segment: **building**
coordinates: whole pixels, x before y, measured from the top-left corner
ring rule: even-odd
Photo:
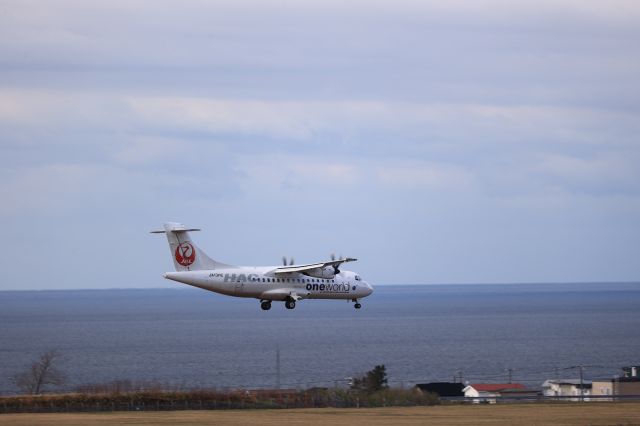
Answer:
[[[441,397],[463,397],[464,395],[463,388],[466,386],[462,383],[454,382],[429,382],[431,383],[417,384],[416,383],[415,388],[419,391],[425,393],[434,393]]]
[[[640,377],[621,377],[621,378],[613,380],[613,394],[619,396],[640,395]]]
[[[614,379],[594,379],[592,382],[591,396],[592,395],[600,398],[594,400],[603,401],[612,401],[612,398],[605,398],[605,397],[614,395]]]
[[[623,367],[622,369],[624,378],[629,378],[638,377],[638,371],[640,371],[640,366],[630,366],[628,367]]]
[[[640,372],[640,366],[630,366],[622,368],[623,375],[621,377],[617,376],[611,379],[601,379],[593,381],[592,392],[592,396],[606,396],[610,395],[615,396],[623,396],[640,395],[640,377],[638,377],[638,372]],[[608,398],[603,398],[606,400],[612,400]]]
[[[570,400],[574,401],[578,401],[591,394],[592,387],[592,383],[590,380],[570,379],[557,379],[555,380],[546,380],[542,385],[542,391],[544,396],[554,397],[570,397],[572,396],[577,397]]]
[[[534,396],[538,393],[527,389],[524,385],[516,383],[510,383],[508,384],[470,384],[463,389],[464,396],[468,398],[475,398],[475,402],[484,402],[495,403],[497,398],[505,396],[515,396],[519,394],[522,396]]]

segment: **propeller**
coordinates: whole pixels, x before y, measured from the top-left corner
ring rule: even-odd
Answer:
[[[334,264],[336,265],[332,265],[334,269],[334,274],[340,274],[339,264]],[[336,257],[334,253],[332,253],[331,256],[330,255],[332,261],[336,261]],[[343,260],[343,256],[341,255],[339,259],[339,260]]]
[[[284,266],[289,266],[294,265],[294,259],[292,256],[289,260],[289,263],[287,263],[287,259],[285,255],[284,257],[283,255],[282,260]]]

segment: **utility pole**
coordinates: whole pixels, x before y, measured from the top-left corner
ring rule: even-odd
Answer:
[[[507,369],[508,375],[508,383],[511,384],[512,384],[512,374],[514,370],[513,368],[509,368]]]
[[[583,373],[583,365],[579,365],[580,377],[580,388],[581,402],[584,402],[584,392]]]
[[[276,388],[280,390],[281,385],[280,380],[280,353],[279,344],[277,344],[276,351]]]

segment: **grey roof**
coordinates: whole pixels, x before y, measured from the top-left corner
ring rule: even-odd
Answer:
[[[574,385],[578,385],[578,387],[581,383],[581,379],[550,379],[545,382],[546,383],[553,383],[561,385],[564,384]],[[588,380],[584,379],[586,380],[582,380],[582,384],[587,385],[592,385],[592,380]]]

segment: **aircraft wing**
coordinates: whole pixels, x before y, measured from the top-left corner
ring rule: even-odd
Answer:
[[[279,267],[273,271],[277,275],[290,273],[295,272],[302,272],[315,269],[320,269],[329,266],[336,266],[348,262],[356,261],[358,259],[352,258],[341,259],[328,261],[319,263],[300,265],[295,265],[285,266]]]

